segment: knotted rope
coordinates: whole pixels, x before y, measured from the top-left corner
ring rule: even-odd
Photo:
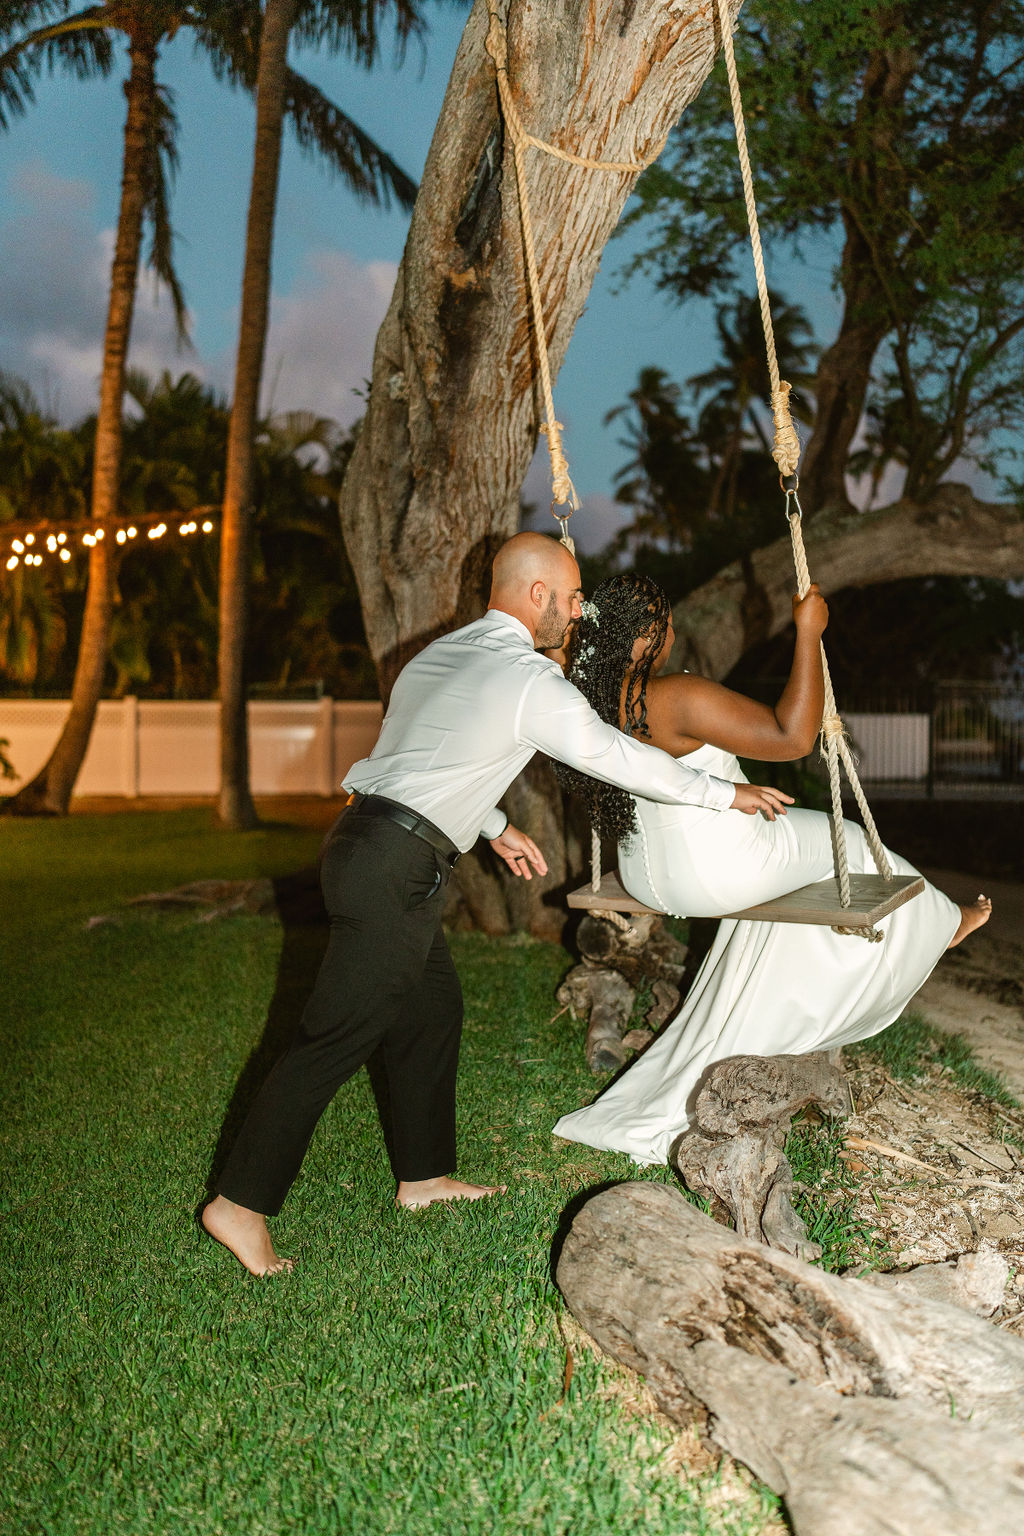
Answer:
[[[717,0],[718,13],[735,130],[771,388],[771,403],[775,427],[775,439],[772,455],[779,469],[785,495],[799,596],[804,598],[811,584],[802,533],[802,511],[797,494],[796,479],[800,450],[799,440],[789,409],[790,384],[780,380],[769,299],[737,71],[732,40],[732,20],[727,0]],[[824,645],[820,646],[824,687],[824,707],[820,738],[829,771],[836,875],[841,907],[851,905],[848,854],[842,805],[839,765],[841,760],[862,817],[871,853],[879,873],[887,880],[894,876],[865,797],[847,737],[836,706]],[[835,932],[864,934],[866,930],[837,927]],[[873,928],[866,935],[875,942],[883,935]]]
[[[526,177],[525,150],[531,146],[565,162],[581,168],[635,177],[647,167],[642,163],[595,160],[570,153],[527,132],[516,108],[509,79],[506,28],[499,11],[492,5],[489,10],[489,28],[485,45],[494,65],[503,118],[511,140],[523,236],[528,295],[532,313],[545,418],[540,427],[547,439],[552,479],[552,513],[561,525],[561,541],[575,554],[575,548],[567,526],[569,519],[579,506],[578,496],[572,481],[561,438],[562,424],[556,420],[535,244]],[[560,513],[555,506],[570,509]]]

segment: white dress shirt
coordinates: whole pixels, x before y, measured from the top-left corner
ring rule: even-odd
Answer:
[[[344,779],[344,789],[387,797],[427,817],[464,852],[480,837],[496,838],[508,823],[497,802],[537,749],[598,779],[655,801],[693,804],[721,811],[732,807],[736,786],[676,761],[667,753],[633,739],[603,721],[553,660],[536,651],[528,628],[511,615],[493,608],[481,619],[434,641],[405,666],[396,682],[377,743],[369,757],[354,764]]]

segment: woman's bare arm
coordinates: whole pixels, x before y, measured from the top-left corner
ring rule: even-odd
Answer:
[[[686,673],[652,680],[648,688],[648,721],[653,743],[678,756],[706,742],[727,751],[765,761],[785,761],[799,758],[811,751],[821,725],[824,698],[820,638],[827,624],[828,608],[816,585],[812,585],[804,599],[793,598],[797,634],[792,667],[784,691],[774,706],[763,705],[706,678]]]

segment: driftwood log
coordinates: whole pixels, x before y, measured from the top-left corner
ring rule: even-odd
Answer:
[[[568,974],[557,993],[558,1001],[576,1016],[589,1021],[585,1047],[587,1063],[596,1074],[621,1068],[632,1050],[642,1047],[678,1007],[686,950],[653,914],[634,917],[629,933],[588,914],[582,918],[577,933],[577,945],[583,961]],[[644,1016],[644,1028],[626,1032],[638,989],[649,985],[653,999]]]
[[[580,1209],[565,1240],[557,1265],[558,1284],[578,1321],[603,1349],[644,1376],[662,1410],[683,1425],[702,1413],[711,1439],[783,1496],[797,1536],[1015,1536],[1024,1528],[1024,1444],[1010,1431],[1024,1430],[1024,1342],[958,1307],[820,1271],[798,1258],[744,1239],[696,1210],[680,1193],[660,1185],[634,1181],[602,1192]]]
[[[841,1073],[827,1052],[801,1056],[731,1057],[713,1064],[707,1071],[692,1102],[690,1127],[674,1141],[668,1158],[688,1187],[702,1198],[725,1209],[735,1223],[737,1233],[809,1260],[820,1257],[821,1248],[808,1240],[806,1228],[792,1205],[793,1175],[783,1149],[793,1115],[811,1105],[832,1116],[844,1113],[849,1107],[848,1088]]]

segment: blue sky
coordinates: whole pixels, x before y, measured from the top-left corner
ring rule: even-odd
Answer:
[[[83,83],[63,76],[40,82],[36,104],[0,141],[0,367],[28,379],[41,398],[67,420],[93,409],[120,174],[123,58],[117,78]],[[349,423],[362,409],[356,391],[370,372],[373,340],[389,298],[406,231],[406,215],[367,210],[334,178],[288,143],[283,157],[264,403],[277,410],[307,408]],[[184,35],[165,48],[159,75],[172,88],[181,125],[179,174],[172,194],[178,265],[193,319],[194,352],[176,352],[167,296],[154,300],[151,278],[143,277],[131,361],[149,370],[189,368],[227,391],[232,369],[254,116],[251,100],[218,84]],[[680,380],[711,365],[715,351],[710,308],[699,303],[675,309],[643,278],[623,287],[618,273],[636,242],[632,236],[611,243],[555,390],[573,476],[585,503],[573,529],[584,548],[597,548],[624,519],[612,501],[614,473],[626,456],[603,416],[625,399],[641,367],[656,363]],[[432,14],[424,68],[415,44],[398,72],[387,61],[371,74],[307,50],[292,58],[415,178],[421,172],[466,13],[439,5]],[[824,250],[821,261],[776,267],[772,280],[807,309],[825,339],[835,321],[836,308]],[[544,469],[536,460],[525,493],[544,500]]]

